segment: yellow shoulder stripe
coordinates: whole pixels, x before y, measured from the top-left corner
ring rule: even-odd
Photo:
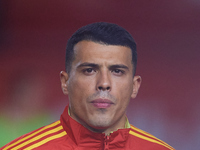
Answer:
[[[145,140],[155,143],[162,145],[170,149],[171,150],[175,150],[173,148],[158,141],[147,137],[134,132],[131,130],[129,132],[130,134]]]
[[[162,141],[158,139],[154,136],[140,129],[135,127],[132,125],[131,124],[131,128],[137,131],[150,137],[155,138],[160,141],[162,142]]]
[[[57,121],[51,124],[46,126],[35,132],[17,141],[10,145],[9,145],[2,150],[7,150],[9,148],[14,146],[15,145],[16,145],[21,142],[27,139],[32,137],[37,134],[45,130],[46,129],[50,128],[59,124],[60,124],[60,120],[58,121]]]
[[[31,143],[32,142],[33,142],[43,137],[52,133],[54,133],[58,131],[64,129],[62,128],[64,127],[60,126],[56,128],[48,131],[42,134],[30,139],[30,140],[27,141],[22,143],[22,144],[19,145],[11,149],[12,150],[16,150]]]
[[[61,137],[67,134],[64,130],[63,132],[62,132],[59,134],[57,134],[53,136],[47,138],[39,142],[24,149],[25,150],[32,150],[32,149],[40,146],[50,141]]]
[[[140,129],[135,127],[132,125],[131,126],[132,129],[137,131],[143,134],[153,138],[160,142],[161,143],[163,143],[160,145],[166,145],[168,148],[173,149],[171,146],[161,140],[150,134]]]

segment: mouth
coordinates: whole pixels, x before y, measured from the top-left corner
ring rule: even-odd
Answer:
[[[101,108],[107,108],[111,107],[111,105],[115,104],[111,101],[107,99],[96,99],[91,102],[92,103],[94,107]]]

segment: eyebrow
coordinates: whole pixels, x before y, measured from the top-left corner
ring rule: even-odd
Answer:
[[[116,64],[114,65],[110,65],[109,67],[110,69],[117,68],[121,68],[129,70],[129,69],[126,65],[120,64]]]
[[[87,67],[99,68],[99,65],[98,64],[85,62],[86,63],[83,63],[77,66],[79,67],[76,68]],[[116,64],[114,65],[110,65],[109,67],[110,69],[117,68],[121,68],[129,70],[129,69],[126,65],[120,64]]]
[[[92,67],[96,68],[100,66],[98,64],[85,62],[86,63],[83,63],[77,66],[79,67],[76,68],[87,67]]]

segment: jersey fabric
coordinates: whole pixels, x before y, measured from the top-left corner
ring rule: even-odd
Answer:
[[[111,133],[107,136],[103,133],[95,133],[89,130],[70,117],[68,113],[68,107],[66,107],[63,113],[60,118],[60,120],[55,122],[51,124],[40,128],[22,136],[9,143],[0,149],[1,150],[174,150],[172,147],[148,133],[141,130],[137,128],[132,125],[128,126],[131,128],[119,129]]]

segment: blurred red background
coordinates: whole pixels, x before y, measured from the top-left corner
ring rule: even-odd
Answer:
[[[0,140],[0,147],[20,135],[57,120],[68,102],[60,89],[59,72],[64,69],[65,59],[65,49],[68,38],[79,28],[84,25],[95,22],[103,21],[115,23],[125,28],[132,34],[138,45],[138,63],[137,72],[143,79],[141,88],[138,97],[130,102],[127,114],[131,123],[138,127],[151,133],[170,144],[177,149],[186,150],[197,150],[200,146],[200,105],[199,101],[200,95],[200,63],[199,59],[200,53],[199,49],[200,45],[200,2],[196,0],[168,1],[149,0],[135,1],[105,0],[99,1],[89,0],[85,1],[79,0],[74,1],[66,0],[45,0],[41,1],[37,0],[32,0],[28,1],[24,0],[2,0],[0,3]]]

